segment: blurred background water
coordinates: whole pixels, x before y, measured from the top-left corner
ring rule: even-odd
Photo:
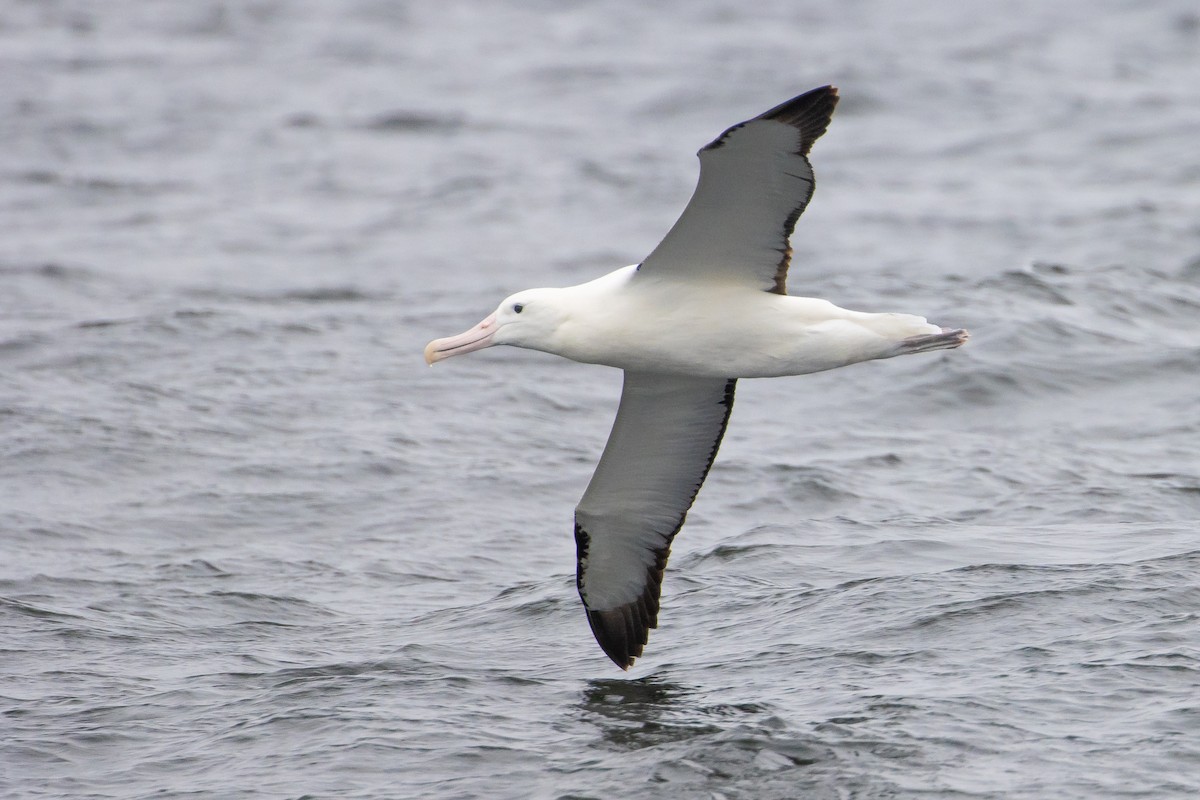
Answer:
[[[615,2],[2,0],[0,19],[0,786],[4,797],[507,798],[1192,798],[1200,787],[1200,404],[1200,12],[1185,0],[1066,2]],[[838,84],[844,101],[813,155],[819,190],[797,229],[790,289],[866,310],[906,310],[973,331],[968,348],[798,378],[743,382],[725,445],[671,558],[659,628],[630,674],[617,672],[594,644],[574,590],[571,513],[608,435],[620,374],[505,347],[426,369],[423,343],[472,325],[512,290],[577,283],[644,257],[674,220],[695,185],[695,151],[726,127],[822,83]]]

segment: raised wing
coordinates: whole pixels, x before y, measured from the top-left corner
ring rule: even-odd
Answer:
[[[733,404],[736,380],[626,372],[620,404],[610,437],[591,481],[576,509],[577,584],[593,632],[602,649],[624,670],[641,654],[651,628],[656,627],[662,578],[674,536],[679,531],[718,451]]]
[[[698,184],[685,210],[663,240],[642,263],[640,272],[646,276],[672,274],[687,277],[705,277],[786,294],[786,276],[791,256],[789,238],[815,187],[813,172],[807,156],[813,143],[826,131],[838,99],[836,88],[825,85],[794,98],[755,118],[732,127],[697,153],[702,164]]]

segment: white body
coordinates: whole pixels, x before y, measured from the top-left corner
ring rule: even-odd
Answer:
[[[512,341],[506,343],[541,349],[581,362],[601,364],[623,369],[719,378],[773,377],[805,374],[899,354],[898,344],[909,337],[940,333],[942,329],[915,315],[851,311],[821,299],[774,294],[735,284],[720,289],[668,277],[642,276],[631,265],[579,286],[528,291],[527,307],[534,312],[543,293],[571,313],[546,341]]]

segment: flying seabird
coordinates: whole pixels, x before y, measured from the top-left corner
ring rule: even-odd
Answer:
[[[834,86],[821,86],[728,129],[698,152],[701,166],[698,186],[680,218],[645,260],[578,286],[525,290],[509,296],[479,324],[461,334],[431,341],[423,353],[428,364],[502,343],[624,369],[623,389],[614,425],[592,479],[575,510],[577,587],[599,647],[623,670],[642,654],[650,628],[656,628],[662,578],[671,546],[715,458],[731,412],[737,379],[800,375],[869,360],[958,347],[968,339],[966,330],[942,328],[909,314],[860,312],[843,309],[825,300],[788,295],[784,286],[792,253],[788,240],[815,187],[808,152],[826,130],[839,97]]]

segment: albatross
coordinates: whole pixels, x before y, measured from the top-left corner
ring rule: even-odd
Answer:
[[[727,130],[699,151],[700,175],[693,196],[668,234],[643,261],[574,287],[526,289],[508,297],[480,323],[458,335],[432,340],[423,351],[427,364],[497,345],[523,347],[624,370],[623,388],[613,428],[592,478],[576,508],[577,586],[595,640],[615,664],[627,670],[643,652],[649,629],[657,627],[661,585],[671,546],[708,473],[726,431],[738,379],[802,375],[871,360],[959,347],[969,338],[966,330],[943,328],[911,314],[862,312],[843,309],[826,300],[786,294],[785,282],[792,255],[789,236],[814,192],[814,175],[808,156],[813,143],[826,131],[839,97],[833,85],[806,92]]]

